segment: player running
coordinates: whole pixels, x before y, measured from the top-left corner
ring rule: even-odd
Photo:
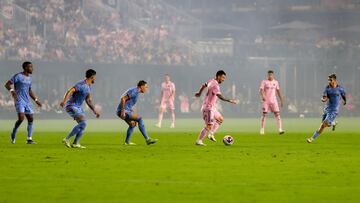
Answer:
[[[36,142],[32,140],[33,126],[33,119],[34,121],[33,115],[32,104],[31,106],[30,98],[34,100],[39,107],[43,106],[39,100],[35,95],[31,88],[32,82],[32,78],[31,74],[33,73],[33,66],[31,62],[27,61],[22,64],[23,72],[18,73],[12,76],[10,80],[6,82],[5,87],[11,94],[14,100],[16,110],[18,115],[18,119],[15,123],[15,125],[11,134],[11,144],[15,144],[16,135],[17,131],[26,116],[28,121],[27,132],[27,144],[36,144]]]
[[[263,135],[265,134],[265,126],[266,116],[269,111],[273,112],[275,116],[277,122],[279,134],[284,134],[285,132],[282,128],[282,122],[280,116],[280,111],[278,103],[276,97],[276,93],[280,99],[280,103],[281,107],[282,107],[284,103],[284,99],[281,93],[278,81],[274,79],[274,71],[270,70],[269,70],[267,74],[267,79],[262,81],[261,83],[259,92],[262,100],[262,114],[261,119],[260,134]]]
[[[118,117],[119,117],[126,122],[129,126],[127,130],[125,142],[124,144],[127,145],[136,145],[135,143],[131,142],[130,141],[131,136],[137,124],[139,129],[146,141],[147,145],[153,144],[157,142],[157,139],[152,139],[148,136],[146,131],[145,128],[144,122],[141,116],[137,114],[134,113],[133,108],[133,107],[136,103],[138,99],[139,94],[147,92],[148,88],[147,82],[146,82],[142,80],[140,81],[139,81],[136,87],[133,87],[127,90],[121,97],[120,104],[118,105],[116,113]]]
[[[82,80],[77,83],[71,88],[67,91],[64,97],[62,102],[60,104],[61,107],[65,107],[66,112],[72,117],[76,120],[77,124],[68,135],[67,137],[63,139],[63,143],[66,147],[79,148],[83,149],[87,147],[78,144],[83,134],[86,127],[86,120],[85,113],[82,107],[83,102],[86,101],[86,103],[96,116],[98,119],[100,115],[95,108],[93,104],[92,99],[90,94],[92,90],[92,84],[94,84],[96,79],[96,71],[92,69],[87,69],[85,76],[86,76],[85,80]],[[70,138],[76,135],[72,145],[70,145]]]
[[[220,84],[225,81],[226,74],[223,70],[219,70],[216,74],[216,76],[214,79],[210,79],[209,81],[202,85],[198,93],[195,94],[196,97],[200,97],[204,89],[208,87],[208,90],[203,103],[201,110],[203,115],[203,119],[205,122],[205,127],[201,131],[195,144],[202,146],[207,146],[203,142],[204,137],[206,136],[212,141],[216,142],[214,135],[221,124],[224,120],[223,116],[220,113],[216,108],[217,97],[223,101],[229,102],[233,104],[237,104],[237,101],[233,99],[228,99],[224,97],[221,93],[220,88]]]
[[[161,85],[161,100],[159,110],[159,119],[157,124],[155,125],[160,128],[161,128],[162,125],[163,113],[169,108],[171,112],[171,116],[172,122],[170,128],[174,128],[175,126],[175,105],[174,107],[175,94],[176,88],[175,90],[175,85],[170,79],[170,75],[166,74],[165,76],[165,80]]]
[[[323,131],[326,127],[331,127],[332,125],[332,130],[335,131],[335,126],[336,128],[337,123],[335,120],[339,110],[340,103],[341,97],[343,100],[343,104],[346,105],[346,93],[343,87],[337,84],[336,74],[331,74],[328,76],[328,80],[329,84],[325,89],[323,93],[322,102],[327,102],[323,111],[322,119],[322,123],[319,129],[314,133],[312,137],[307,139],[307,142],[310,143],[314,141]]]

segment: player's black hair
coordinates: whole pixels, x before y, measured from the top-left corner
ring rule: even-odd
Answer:
[[[145,85],[146,83],[147,85],[147,82],[143,80],[141,80],[137,83],[137,87],[140,87]]]
[[[86,72],[85,76],[87,77],[85,78],[89,78],[93,76],[94,75],[96,75],[96,71],[92,69],[88,69]]]
[[[216,77],[224,75],[226,76],[226,74],[223,70],[219,70],[218,72],[217,70]]]
[[[25,61],[24,63],[23,61],[22,68],[24,69],[25,71],[25,69],[28,65],[33,64],[29,61]]]
[[[329,75],[328,78],[331,79],[329,78],[334,79],[336,80],[337,78],[335,73],[333,73]]]
[[[275,72],[272,70],[268,70],[268,74],[273,74]]]

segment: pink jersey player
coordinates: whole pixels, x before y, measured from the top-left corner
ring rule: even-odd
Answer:
[[[157,125],[156,126],[160,128],[161,128],[162,123],[163,113],[169,108],[171,112],[172,122],[170,127],[173,128],[175,127],[175,104],[174,106],[175,94],[176,90],[175,85],[172,81],[171,83],[170,77],[169,75],[165,75],[165,80],[161,85],[161,98],[159,110],[159,120]]]
[[[260,134],[264,134],[265,132],[265,125],[266,115],[269,111],[274,113],[278,126],[280,135],[281,134],[285,133],[282,129],[282,124],[280,116],[280,109],[277,100],[276,95],[277,93],[279,97],[281,102],[281,107],[283,104],[283,97],[282,97],[278,81],[274,79],[274,72],[270,70],[268,73],[267,79],[262,81],[260,87],[260,94],[262,101],[262,111],[263,113],[261,119],[261,125]]]
[[[200,97],[204,89],[207,88],[208,90],[203,103],[201,110],[202,110],[203,118],[205,123],[205,127],[201,131],[196,142],[196,145],[206,146],[203,142],[203,138],[206,136],[212,141],[216,141],[214,135],[217,130],[220,126],[224,119],[220,113],[216,108],[217,98],[234,104],[238,103],[236,101],[231,99],[227,99],[222,96],[220,89],[220,84],[225,80],[226,74],[224,71],[221,70],[216,73],[216,78],[208,81],[207,83],[203,84],[198,93],[195,94],[196,97]]]

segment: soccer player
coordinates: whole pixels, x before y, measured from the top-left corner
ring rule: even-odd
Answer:
[[[207,146],[203,142],[204,137],[206,136],[212,141],[216,142],[214,135],[224,120],[223,116],[220,113],[216,108],[217,97],[223,101],[229,102],[233,104],[237,104],[237,101],[233,99],[228,99],[224,97],[221,93],[220,88],[220,84],[225,81],[226,74],[223,70],[219,70],[216,74],[215,78],[210,80],[201,86],[200,90],[194,95],[199,98],[206,87],[208,90],[203,103],[201,110],[203,115],[203,119],[205,122],[205,127],[201,131],[195,144],[201,146]]]
[[[15,103],[15,108],[18,115],[18,119],[15,123],[15,125],[11,134],[11,144],[15,144],[16,135],[17,131],[26,116],[28,121],[27,132],[27,144],[37,144],[32,138],[33,128],[33,119],[34,121],[33,115],[32,104],[31,106],[30,98],[34,100],[36,104],[41,108],[42,104],[31,89],[32,81],[33,66],[31,62],[27,61],[22,64],[23,72],[18,73],[12,76],[12,78],[5,84],[5,88],[11,93]]]
[[[318,130],[314,133],[312,137],[307,139],[307,142],[310,143],[314,141],[323,131],[326,127],[332,127],[333,132],[334,131],[337,124],[335,120],[339,110],[340,103],[341,97],[343,100],[343,104],[346,105],[346,93],[343,87],[337,84],[337,79],[336,74],[331,74],[328,76],[328,80],[329,84],[325,89],[323,93],[322,102],[327,102],[323,111],[322,122],[322,123]]]
[[[141,116],[133,112],[133,107],[136,103],[138,99],[139,94],[147,92],[148,88],[148,85],[146,81],[140,80],[142,81],[139,81],[136,87],[133,87],[129,89],[121,96],[120,103],[117,108],[116,114],[119,117],[127,123],[129,127],[128,127],[126,135],[125,143],[123,144],[128,145],[136,145],[135,143],[131,142],[130,141],[131,136],[137,124],[139,129],[146,141],[147,145],[153,144],[157,142],[157,139],[151,139],[148,135],[145,128],[144,122]]]
[[[165,80],[161,85],[161,99],[159,111],[159,118],[158,122],[156,126],[160,128],[161,128],[163,116],[163,113],[167,110],[168,106],[171,111],[171,115],[172,121],[170,128],[174,128],[175,126],[175,108],[174,104],[175,94],[176,88],[175,90],[175,85],[170,79],[170,75],[166,74],[165,76]]]
[[[94,84],[96,79],[96,71],[92,69],[88,69],[85,74],[86,78],[78,82],[71,88],[67,91],[64,97],[62,102],[60,104],[61,107],[65,107],[66,112],[78,123],[72,130],[67,137],[63,139],[63,143],[66,147],[79,148],[83,149],[87,147],[80,145],[79,142],[83,134],[86,127],[86,120],[85,113],[82,107],[82,105],[85,99],[86,103],[96,116],[97,119],[101,116],[94,106],[91,98],[92,84]],[[75,137],[72,145],[70,145],[70,140],[74,135]]]
[[[280,104],[282,108],[284,101],[284,99],[281,93],[278,81],[274,79],[274,71],[270,70],[269,70],[267,74],[267,79],[263,80],[261,83],[259,92],[262,100],[262,114],[261,119],[260,134],[263,135],[265,134],[265,126],[266,116],[269,111],[273,112],[275,116],[277,122],[279,134],[284,134],[285,132],[282,128],[282,122],[280,116],[280,111],[278,103],[276,97],[276,93],[280,99]]]

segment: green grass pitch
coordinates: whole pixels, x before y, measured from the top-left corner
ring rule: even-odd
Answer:
[[[162,202],[180,203],[191,202],[359,202],[360,195],[360,118],[340,118],[337,130],[332,133],[329,128],[311,145],[304,141],[319,127],[319,119],[283,119],[286,134],[281,136],[276,133],[275,120],[268,119],[267,135],[263,136],[258,135],[259,119],[227,119],[217,133],[217,144],[206,139],[207,147],[196,147],[194,143],[199,131],[203,125],[200,119],[179,119],[175,129],[168,128],[169,123],[165,121],[163,129],[154,128],[155,120],[144,119],[151,137],[160,139],[156,145],[147,146],[137,129],[131,140],[139,144],[135,146],[122,146],[126,126],[119,120],[89,120],[87,129],[81,141],[88,149],[69,149],[61,144],[61,140],[71,129],[74,124],[70,119],[58,121],[52,120],[45,121],[35,120],[34,127],[34,138],[39,144],[30,146],[25,144],[26,121],[21,127],[15,145],[10,145],[9,134],[14,121],[0,120],[0,202]],[[227,134],[233,135],[235,141],[234,145],[229,147],[224,146],[220,139]]]

